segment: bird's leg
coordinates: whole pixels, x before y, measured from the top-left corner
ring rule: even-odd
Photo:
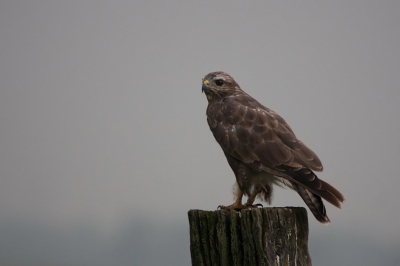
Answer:
[[[244,204],[245,208],[252,208],[263,207],[263,205],[259,203],[258,204],[254,204],[253,206],[253,204],[257,195],[258,195],[260,191],[256,190],[254,190],[252,194],[249,197],[246,203]]]
[[[241,191],[239,191],[238,196],[236,200],[232,205],[228,206],[221,205],[217,207],[219,208],[217,209],[232,210],[240,210],[246,208],[246,206],[242,204],[243,192]]]

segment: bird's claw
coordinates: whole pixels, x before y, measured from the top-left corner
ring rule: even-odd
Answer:
[[[260,207],[263,208],[263,205],[261,203],[257,203],[257,204],[252,205],[254,204],[245,204],[245,208],[250,209],[256,208]]]
[[[233,204],[233,205],[226,206],[224,205],[219,205],[217,209],[218,210],[238,210],[242,209],[240,207]]]

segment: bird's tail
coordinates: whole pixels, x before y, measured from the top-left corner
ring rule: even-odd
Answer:
[[[322,223],[326,223],[330,222],[328,217],[327,217],[325,208],[323,203],[322,198],[340,209],[341,204],[344,200],[343,195],[339,191],[329,184],[318,178],[314,172],[307,168],[301,168],[294,171],[289,168],[287,169],[292,170],[290,175],[284,172],[280,172],[263,166],[262,169],[276,176],[282,177],[291,183],[292,187],[296,190],[303,199],[311,211],[318,221]]]
[[[297,173],[291,181],[293,188],[297,191],[309,208],[317,220],[323,223],[329,223],[330,221],[326,214],[326,210],[322,199],[326,200],[333,205],[339,208],[341,207],[341,203],[345,200],[344,199],[343,195],[336,189],[332,186],[326,182],[320,179],[312,171],[303,168],[303,169],[297,172]]]
[[[323,202],[320,196],[317,195],[311,192],[305,188],[301,186],[294,183],[292,183],[293,188],[297,191],[308,207],[317,220],[322,223],[329,223],[330,221],[326,213],[326,210]]]

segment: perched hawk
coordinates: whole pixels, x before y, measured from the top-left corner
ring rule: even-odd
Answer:
[[[321,162],[315,153],[297,138],[285,120],[274,111],[264,106],[241,89],[231,76],[223,72],[213,72],[206,75],[203,80],[202,90],[207,95],[208,105],[206,113],[209,126],[216,140],[221,147],[236,177],[237,184],[239,188],[236,201],[230,206],[219,206],[229,210],[237,210],[258,206],[253,204],[257,196],[270,204],[272,197],[273,185],[286,186],[298,192],[317,220],[324,224],[330,222],[321,198],[340,208],[340,203],[344,201],[342,194],[336,189],[316,176],[314,171],[323,171]],[[242,201],[243,194],[249,197],[247,201],[243,206]]]

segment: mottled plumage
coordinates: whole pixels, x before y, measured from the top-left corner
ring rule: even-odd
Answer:
[[[330,185],[317,177],[313,171],[322,171],[323,167],[317,155],[296,137],[292,130],[285,120],[274,111],[264,106],[243,91],[231,76],[223,72],[212,72],[204,77],[202,89],[208,98],[207,121],[216,140],[220,145],[235,175],[239,189],[236,202],[232,205],[224,208],[231,209],[238,209],[254,207],[253,203],[257,195],[270,204],[274,184],[291,188],[298,192],[318,221],[325,223],[329,222],[322,198],[339,208],[344,199],[341,193]],[[241,202],[243,195],[248,195],[248,202],[243,206]]]

